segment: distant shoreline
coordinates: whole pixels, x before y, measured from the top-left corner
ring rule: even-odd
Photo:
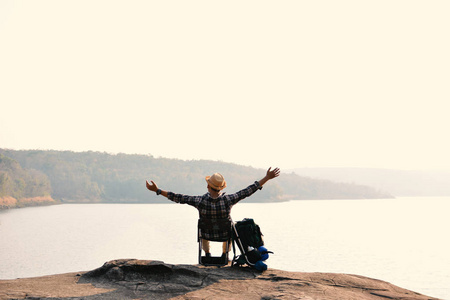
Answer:
[[[0,211],[3,210],[22,208],[30,207],[43,206],[47,206],[61,204],[61,201],[55,200],[50,196],[36,197],[34,197],[18,199],[8,196],[4,197],[0,197]]]
[[[169,200],[156,202],[152,201],[146,202],[130,201],[95,201],[65,200],[56,200],[52,199],[51,201],[31,201],[23,202],[19,199],[17,205],[5,205],[1,203],[4,198],[0,198],[0,211],[4,211],[12,209],[16,209],[34,207],[38,207],[58,205],[71,204],[177,204]],[[278,201],[270,201],[248,202],[241,202],[244,203],[258,204],[277,203],[284,203],[294,201],[349,201],[347,200],[356,201],[366,201],[364,200],[372,201],[392,199],[396,199],[398,197],[392,197],[388,198],[350,198],[328,199],[282,199]]]

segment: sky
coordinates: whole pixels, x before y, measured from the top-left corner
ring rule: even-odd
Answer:
[[[353,1],[183,1],[61,0],[19,1],[1,0],[0,8],[0,148],[18,149],[44,149],[139,154],[187,160],[216,160],[261,168],[346,167],[406,169],[450,169],[449,115],[450,85],[450,2],[405,0]]]

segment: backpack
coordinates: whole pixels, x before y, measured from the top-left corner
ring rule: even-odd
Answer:
[[[256,224],[252,218],[246,218],[241,221],[236,222],[235,227],[236,229],[244,249],[248,249],[248,247],[257,248],[264,245],[263,236],[260,229],[259,225]]]
[[[246,218],[241,221],[236,222],[234,226],[236,231],[233,231],[233,240],[238,246],[242,254],[239,258],[238,256],[236,260],[239,266],[247,261],[252,264],[254,264],[262,259],[262,255],[257,249],[264,245],[263,236],[260,229],[259,225],[256,224],[253,219]]]

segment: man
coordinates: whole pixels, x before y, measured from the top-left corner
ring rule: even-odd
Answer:
[[[259,189],[268,181],[279,176],[280,172],[279,167],[272,170],[269,168],[265,176],[261,180],[257,181],[246,188],[239,191],[233,194],[226,195],[222,190],[226,187],[226,182],[224,178],[220,173],[216,173],[211,176],[206,177],[208,193],[201,196],[191,196],[180,194],[176,194],[169,191],[159,189],[155,182],[151,181],[146,181],[146,185],[149,190],[154,192],[158,195],[162,195],[172,201],[182,204],[187,204],[196,207],[199,211],[200,217],[207,219],[230,219],[230,213],[232,206],[241,200],[251,195]],[[210,256],[210,248],[209,239],[222,239],[227,237],[227,231],[203,231],[205,239],[202,240],[202,248],[205,252],[206,256]],[[223,253],[226,254],[226,241],[223,244]]]

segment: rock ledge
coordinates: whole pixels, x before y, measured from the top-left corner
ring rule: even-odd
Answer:
[[[272,299],[353,299],[357,300],[372,299],[405,299],[412,300],[435,299],[396,286],[386,282],[357,275],[326,273],[314,273],[292,272],[270,269],[264,272],[259,272],[250,268],[228,267],[219,268],[194,265],[173,265],[158,261],[152,261],[128,259],[121,259],[108,262],[98,269],[82,273],[71,273],[41,277],[10,280],[0,280],[0,299],[40,299],[44,298],[59,299],[156,299],[247,299],[267,300]]]

